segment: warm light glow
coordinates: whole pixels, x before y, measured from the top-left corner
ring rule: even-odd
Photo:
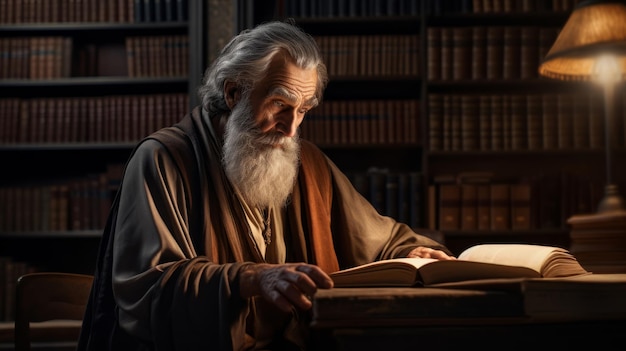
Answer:
[[[626,207],[625,203],[612,180],[612,146],[611,135],[614,124],[615,90],[620,80],[626,80],[626,3],[614,1],[589,1],[580,1],[563,27],[539,68],[539,74],[544,77],[561,80],[580,81],[597,81],[603,85],[604,97],[605,146],[606,158],[606,175],[607,179],[604,196],[598,207],[598,213],[606,213],[616,211],[624,211]]]
[[[621,72],[620,67],[617,60],[615,56],[606,54],[598,57],[595,61],[593,68],[593,74],[594,80],[602,84],[606,84],[618,82],[621,77]]]
[[[557,38],[539,68],[539,74],[544,77],[561,80],[570,80],[583,81],[595,79],[597,72],[596,62],[599,55],[605,53],[614,55],[614,65],[619,65],[620,79],[626,79],[626,4],[622,2],[606,1],[581,1],[574,10],[560,32]]]

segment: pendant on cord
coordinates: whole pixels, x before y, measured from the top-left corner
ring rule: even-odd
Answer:
[[[269,246],[271,242],[271,237],[272,233],[270,225],[270,215],[268,210],[267,213],[264,209],[263,212],[265,218],[264,219],[264,223],[265,227],[263,231],[263,235],[266,246]]]

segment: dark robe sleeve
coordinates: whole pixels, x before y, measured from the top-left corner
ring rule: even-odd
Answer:
[[[369,201],[356,190],[349,180],[337,167],[332,161],[328,160],[330,164],[333,183],[332,227],[335,246],[341,269],[363,264],[378,260],[400,257],[405,257],[414,247],[421,246],[444,250],[447,254],[452,254],[444,245],[424,235],[414,232],[407,224],[399,222],[390,217],[379,214]]]
[[[81,349],[94,349],[111,350],[130,345],[126,340],[135,344],[143,342],[147,348],[157,349],[205,350],[208,344],[222,350],[241,349],[245,338],[246,319],[248,312],[248,301],[240,298],[237,283],[238,272],[245,263],[216,264],[196,251],[194,233],[189,233],[190,210],[189,194],[185,194],[184,175],[177,167],[176,163],[157,141],[150,140],[142,143],[135,151],[127,166],[116,206],[113,210],[115,214],[108,240],[112,243],[102,256],[109,256],[110,274],[100,274],[100,291],[96,291],[95,295],[111,294],[106,288],[112,284],[115,306],[94,310],[95,314],[88,318],[92,323],[91,332],[97,334],[98,319],[105,319],[105,323],[119,323],[120,330],[113,326],[108,334],[82,343]],[[110,316],[111,307],[115,307],[116,315]],[[101,312],[110,314],[105,317]]]

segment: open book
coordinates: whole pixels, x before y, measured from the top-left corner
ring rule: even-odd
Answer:
[[[482,244],[468,248],[459,255],[457,260],[439,260],[427,258],[401,258],[378,261],[332,273],[331,277],[334,281],[336,287],[401,286],[427,286],[437,284],[474,280],[508,278],[550,278],[575,276],[589,274],[579,263],[571,253],[563,248],[528,244]]]

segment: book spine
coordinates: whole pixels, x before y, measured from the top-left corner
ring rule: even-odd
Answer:
[[[502,70],[504,79],[509,80],[520,79],[520,66],[521,68],[520,59],[521,35],[519,27],[508,26],[504,27],[503,42],[503,66]]]
[[[487,58],[486,62],[487,72],[486,78],[490,80],[503,79],[503,62],[504,56],[503,51],[504,31],[504,27],[497,26],[487,27],[487,47],[486,52]]]
[[[582,95],[576,97],[573,102],[572,121],[573,126],[572,145],[574,149],[590,149],[590,128],[589,121],[590,123],[589,114],[590,109],[589,102],[589,96],[581,94]]]
[[[478,229],[478,203],[477,184],[461,184],[461,219],[460,228],[463,230],[474,230]]]
[[[461,211],[460,213],[461,193],[460,186],[457,184],[438,184],[438,197],[439,199],[438,204],[439,212],[438,229],[443,231],[450,230],[457,230],[461,228]]]
[[[427,77],[428,79],[434,81],[443,79],[442,78],[442,29],[439,27],[429,27],[427,30],[427,68],[428,66]]]
[[[539,150],[543,149],[543,130],[541,104],[542,96],[537,94],[530,94],[526,96],[527,106],[527,129],[526,127],[528,150]]]
[[[443,96],[439,94],[429,94],[428,99],[428,128],[429,134],[428,145],[430,151],[438,151],[443,150],[443,140],[445,135],[443,129],[444,125],[443,123],[444,119],[443,112]]]
[[[572,129],[573,101],[572,96],[568,93],[557,94],[557,125],[556,127],[558,131],[558,149],[571,149],[573,144],[573,127]]]
[[[441,80],[453,80],[453,63],[454,59],[453,54],[453,28],[449,27],[442,27],[441,30]]]
[[[503,101],[504,97],[501,95],[492,95],[491,98],[491,141],[491,150],[498,151],[504,150],[504,140],[503,121],[505,117],[505,114],[503,110]]]
[[[518,184],[511,184],[510,187],[511,209],[511,230],[527,230],[531,228],[531,187],[529,183],[522,183]]]
[[[502,95],[502,112],[503,116],[502,121],[502,132],[503,150],[511,150],[512,122],[513,118],[512,117],[511,103],[512,97],[509,95]]]
[[[492,183],[490,188],[491,200],[491,229],[495,231],[510,230],[510,195],[509,184]]]
[[[480,95],[478,98],[478,124],[479,150],[483,151],[487,151],[492,149],[491,120],[492,116],[491,99],[491,95]]]
[[[450,123],[451,137],[450,150],[457,151],[461,151],[463,146],[462,133],[462,123],[461,100],[462,100],[461,95],[452,95],[451,98]]]
[[[399,219],[399,198],[400,200],[399,191],[399,175],[395,172],[387,172],[385,180],[385,214],[397,220]]]
[[[461,95],[461,140],[462,144],[461,149],[464,151],[474,151],[479,149],[479,114],[478,97],[473,95]]]
[[[540,60],[539,51],[539,28],[526,26],[521,28],[520,51],[520,79],[530,79],[537,78],[538,74],[537,72]]]
[[[527,104],[525,95],[517,94],[510,97],[511,103],[511,112],[510,116],[511,124],[511,150],[527,150]]]
[[[543,142],[543,146],[544,150],[556,150],[558,147],[558,127],[557,116],[558,110],[557,95],[553,94],[544,94],[542,97],[542,108]]]
[[[472,76],[472,37],[473,33],[471,27],[454,27],[452,30],[452,80],[469,80]]]
[[[476,80],[484,80],[487,76],[487,65],[486,67],[487,59],[487,28],[483,26],[476,26],[472,28],[471,62],[471,79]]]
[[[477,225],[477,229],[483,231],[487,231],[491,230],[491,188],[490,184],[477,184],[476,187]]]
[[[386,196],[385,192],[386,184],[386,175],[388,171],[380,169],[372,169],[368,171],[368,178],[370,187],[369,192],[369,199],[372,204],[379,214],[386,214],[386,202],[385,204]]]
[[[422,212],[424,207],[423,203],[427,197],[423,196],[424,190],[423,174],[420,172],[409,172],[409,184],[410,188],[409,193],[409,225],[413,228],[422,228],[429,224],[424,223],[423,214]],[[432,209],[434,213],[434,205]]]

